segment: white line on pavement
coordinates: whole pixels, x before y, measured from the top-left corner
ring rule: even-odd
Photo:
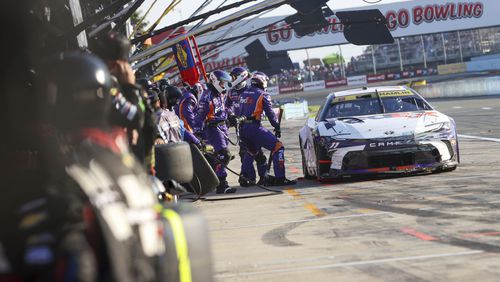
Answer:
[[[282,273],[299,272],[311,270],[316,270],[332,268],[336,268],[350,266],[377,264],[392,262],[405,261],[428,259],[432,259],[446,257],[463,256],[479,254],[484,253],[484,251],[477,250],[471,251],[449,253],[434,254],[417,256],[402,257],[381,259],[361,261],[357,261],[340,263],[320,265],[303,267],[299,267],[278,269],[262,271],[248,272],[230,273],[226,274],[216,275],[217,278],[226,278],[247,276],[258,275],[273,274]]]
[[[332,217],[323,217],[307,219],[302,220],[288,221],[268,223],[264,224],[260,224],[240,226],[229,227],[213,229],[210,230],[211,232],[214,231],[231,230],[236,229],[251,228],[271,226],[276,225],[280,225],[294,223],[298,223],[318,221],[336,220],[339,219],[353,218],[371,216],[375,216],[389,213],[387,212],[377,212],[373,213],[357,214],[351,215]]]
[[[469,139],[474,139],[487,141],[500,142],[500,139],[498,138],[494,138],[484,137],[468,135],[458,134],[458,137]]]

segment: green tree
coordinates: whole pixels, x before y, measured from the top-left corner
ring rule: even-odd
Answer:
[[[142,18],[141,11],[136,11],[130,16],[131,23],[134,28],[139,24],[137,29],[136,33],[142,34],[146,32],[146,29],[149,24],[149,22],[144,19],[141,23],[140,21]]]

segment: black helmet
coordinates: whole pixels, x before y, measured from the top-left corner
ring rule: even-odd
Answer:
[[[166,97],[168,106],[168,108],[172,108],[181,98],[182,97],[182,93],[180,89],[179,88],[175,86],[170,85],[165,88]]]
[[[138,78],[136,81],[137,84],[141,86],[146,90],[149,90],[153,88],[153,85],[151,81],[146,78]]]
[[[52,108],[50,112],[53,124],[61,130],[66,131],[87,127],[107,128],[108,124],[107,120],[111,103],[110,91],[112,83],[111,77],[105,64],[96,56],[78,51],[64,52],[49,61],[43,66],[41,74],[43,78],[40,85],[47,98],[48,104]]]
[[[158,88],[162,91],[164,91],[167,86],[170,85],[169,80],[165,78],[161,79],[157,82]]]
[[[111,32],[103,36],[96,38],[91,49],[95,54],[105,61],[110,60],[114,61],[117,60],[123,60],[127,61],[129,56],[131,45],[128,39],[124,36],[115,32]]]

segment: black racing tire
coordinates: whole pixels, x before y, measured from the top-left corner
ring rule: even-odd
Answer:
[[[182,281],[180,276],[190,271],[191,281],[196,282],[213,282],[213,270],[212,249],[210,239],[208,235],[209,229],[206,221],[200,212],[192,205],[185,203],[178,204],[171,204],[164,206],[161,214],[165,222],[163,232],[165,247],[165,253],[161,260],[159,280],[164,281]],[[180,259],[182,251],[190,261],[186,268],[186,262]],[[178,242],[185,242],[184,248],[178,248],[178,246],[183,244]]]
[[[319,181],[325,181],[331,179],[329,178],[324,178],[320,176],[324,174],[329,174],[330,170],[330,165],[328,164],[320,164],[320,160],[328,158],[326,150],[320,146],[318,144],[314,143],[315,152],[316,152],[317,172],[317,176],[316,176]]]
[[[169,143],[155,146],[155,156],[157,177],[162,181],[174,180],[180,183],[187,183],[193,180],[193,165],[190,145],[185,142],[179,142],[177,143]]]
[[[307,164],[305,158],[302,146],[302,141],[299,135],[299,142],[301,155],[302,161],[302,166],[303,174],[305,179],[312,180],[316,179],[316,176],[312,175],[310,175],[307,168]]]
[[[438,167],[432,172],[437,173],[450,172],[456,170],[458,166],[459,165],[454,165],[456,166],[449,167],[443,168],[445,167]]]
[[[219,184],[219,180],[217,176],[213,170],[209,162],[196,146],[190,144],[191,153],[193,166],[193,177],[191,182],[191,189],[189,191],[199,196],[203,196],[208,193],[214,190]]]
[[[437,170],[440,172],[450,172],[456,170],[458,166],[456,164],[455,166],[444,168],[442,168],[442,167]]]

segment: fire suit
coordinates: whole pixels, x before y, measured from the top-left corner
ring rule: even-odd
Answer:
[[[248,85],[238,90],[233,88],[229,93],[225,103],[228,114],[229,115],[241,116],[240,111],[239,98],[241,94],[245,91],[249,89],[250,85]],[[255,156],[250,154],[247,157],[251,159],[247,161],[252,162],[252,164],[247,167],[249,171],[247,177],[250,176],[250,180],[255,181],[255,171],[253,165],[253,161],[254,159],[257,160],[257,169],[259,177],[262,178],[265,176],[267,166],[266,162],[266,158],[262,150],[260,148]],[[242,164],[247,148],[246,144],[240,140],[240,147],[239,154]]]
[[[195,128],[194,127],[195,132],[200,132],[203,130],[208,143],[213,146],[218,159],[221,163],[228,164],[231,157],[228,148],[228,129],[226,125],[227,115],[225,104],[225,99],[224,95],[219,93],[212,85],[208,84],[208,89],[201,95],[194,124]],[[225,181],[227,174],[226,169],[219,163],[217,163],[213,166],[217,176]]]
[[[174,110],[177,115],[184,122],[184,126],[187,131],[193,132],[193,129],[195,120],[195,116],[197,109],[197,100],[195,96],[189,91],[184,91],[183,95],[178,104],[174,105]]]
[[[239,100],[239,108],[241,116],[247,117],[241,128],[241,140],[247,145],[247,152],[244,157],[242,163],[242,174],[248,178],[255,179],[255,173],[253,167],[253,162],[254,158],[262,147],[272,152],[274,173],[276,178],[280,179],[285,177],[284,157],[284,145],[275,137],[273,133],[261,125],[261,117],[264,112],[273,127],[279,128],[279,124],[276,116],[272,109],[270,97],[266,92],[254,86],[251,86],[241,93]]]

